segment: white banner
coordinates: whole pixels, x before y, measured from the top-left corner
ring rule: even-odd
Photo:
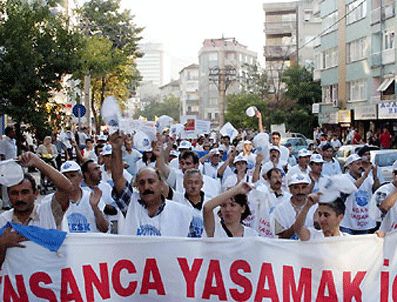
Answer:
[[[397,232],[383,239],[372,235],[332,238],[323,241],[303,242],[257,238],[248,238],[217,240],[211,239],[145,238],[97,234],[89,235],[69,235],[58,253],[52,253],[31,242],[26,242],[26,249],[16,248],[9,249],[0,275],[0,301],[188,301],[336,301],[393,301],[397,293],[397,263],[395,249],[397,241]]]

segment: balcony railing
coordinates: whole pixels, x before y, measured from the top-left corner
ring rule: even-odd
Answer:
[[[267,34],[280,34],[295,33],[296,29],[296,22],[294,21],[268,21],[264,23],[264,32]]]
[[[395,62],[395,54],[396,50],[393,48],[385,50],[382,53],[382,63],[383,65],[393,63]]]
[[[295,51],[296,47],[296,45],[293,45],[289,46],[265,46],[264,49],[264,55],[266,58],[267,59],[275,58],[286,59],[290,57],[290,53],[291,54]]]
[[[380,7],[373,9],[371,12],[371,25],[375,24],[381,21],[381,7]]]

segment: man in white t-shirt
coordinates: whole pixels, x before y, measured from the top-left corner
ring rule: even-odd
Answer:
[[[275,131],[271,133],[271,144],[278,147],[280,151],[280,160],[284,162],[288,162],[289,154],[289,149],[281,144],[281,135],[279,132]]]
[[[201,237],[203,226],[202,218],[196,214],[193,209],[184,205],[165,199],[163,193],[166,186],[162,180],[159,172],[152,168],[143,168],[138,173],[135,181],[138,192],[134,191],[132,183],[127,183],[122,173],[122,164],[121,148],[123,141],[123,137],[115,132],[110,139],[113,147],[112,160],[112,174],[114,182],[114,198],[120,210],[126,218],[119,232],[121,234],[143,236],[165,236],[188,237]]]
[[[397,208],[396,204],[397,198],[397,161],[395,161],[392,166],[393,180],[389,183],[384,185],[377,189],[373,195],[374,202],[379,206],[379,208],[385,215],[380,227],[380,230],[386,233],[393,231],[397,229]]]
[[[102,180],[109,183],[112,187],[113,187],[112,170],[111,168],[112,164],[112,157],[111,159],[112,151],[112,147],[110,144],[106,144],[103,148],[101,153],[101,157],[103,162],[103,165],[101,165],[102,176]],[[132,175],[125,169],[124,170],[124,165],[122,168],[122,173],[124,178],[129,182],[133,179]]]
[[[288,239],[298,239],[293,226],[297,216],[303,208],[306,203],[309,188],[310,180],[308,176],[300,173],[293,175],[290,179],[288,184],[290,192],[292,195],[290,199],[277,205],[272,213],[270,218],[272,227],[275,233],[279,238]],[[316,207],[311,207],[305,221],[305,226],[313,226],[314,214],[316,210]]]
[[[12,186],[8,187],[8,192],[13,208],[0,214],[0,227],[2,227],[8,222],[13,222],[25,225],[32,225],[48,229],[55,228],[53,214],[50,207],[45,208],[40,205],[36,205],[36,200],[39,193],[35,180],[30,174],[25,174],[21,182]],[[29,151],[21,156],[20,163],[27,167],[33,167],[39,170],[50,179],[58,190],[66,193],[71,191],[72,187],[72,183],[58,171],[50,165],[47,164],[36,155]],[[4,260],[5,254],[7,249],[13,247],[21,247],[20,242],[25,239],[15,232],[11,232],[10,230],[6,230],[0,237],[0,265]]]
[[[295,174],[300,173],[307,175],[309,175],[310,170],[309,164],[310,160],[311,152],[306,149],[300,149],[298,153],[298,164],[294,166],[289,169],[286,178],[287,176],[287,181],[291,176]]]
[[[374,181],[372,173],[371,175],[372,166],[370,166],[364,170],[361,157],[356,154],[352,154],[347,159],[345,164],[348,168],[349,172],[344,175],[359,189],[357,191],[349,195],[346,200],[346,211],[343,219],[341,223],[341,231],[354,235],[373,233],[376,226],[376,221],[371,213],[376,209],[376,204],[374,204],[371,198],[372,196],[372,188]]]
[[[323,176],[330,176],[338,174],[342,174],[342,171],[339,163],[333,156],[333,154],[334,150],[331,144],[327,143],[325,143],[321,148],[323,160],[324,160],[322,172]]]

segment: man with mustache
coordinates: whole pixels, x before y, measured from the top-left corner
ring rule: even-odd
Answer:
[[[297,216],[303,208],[306,203],[306,199],[308,195],[309,191],[310,180],[308,176],[304,174],[298,173],[293,175],[292,175],[288,182],[289,191],[292,195],[290,199],[282,202],[275,207],[270,217],[271,225],[274,231],[274,234],[283,239],[293,239],[297,240],[298,238],[294,230],[294,224]],[[305,225],[312,227],[313,225],[313,217],[317,207],[311,207],[310,212],[309,212],[305,221]]]
[[[373,166],[371,165],[364,169],[361,157],[357,154],[352,154],[347,158],[345,166],[348,167],[347,178],[354,183],[358,190],[347,197],[346,202],[346,212],[340,225],[343,232],[354,235],[373,233],[376,227],[376,222],[374,218],[377,212],[376,203],[371,199],[372,195],[372,188],[377,176],[376,173],[371,173],[373,170]]]
[[[125,221],[119,231],[120,234],[143,236],[166,236],[189,237],[201,237],[203,226],[202,218],[195,213],[193,208],[165,199],[165,190],[168,188],[162,180],[158,171],[150,167],[142,168],[136,176],[135,186],[139,191],[134,190],[132,183],[128,183],[124,178],[122,173],[123,169],[122,154],[121,148],[123,143],[123,137],[119,133],[115,133],[109,138],[113,147],[112,160],[112,175],[114,183],[114,198],[120,210],[125,217]]]
[[[55,228],[52,222],[54,219],[51,204],[48,206],[39,205],[35,204],[39,192],[36,185],[35,179],[29,174],[24,174],[22,181],[14,185],[7,188],[8,194],[13,208],[0,214],[0,227],[2,227],[8,222],[13,222],[28,225],[38,226],[44,228]],[[39,170],[49,178],[60,192],[66,193],[72,191],[72,183],[63,175],[54,168],[47,164],[36,155],[30,152],[22,154],[20,161],[23,166],[33,167]],[[24,247],[21,243],[25,239],[17,233],[7,229],[0,237],[0,265],[4,260],[5,254],[7,249],[13,247]]]

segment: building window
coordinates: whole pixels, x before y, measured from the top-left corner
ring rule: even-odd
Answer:
[[[394,31],[386,30],[383,35],[384,46],[384,50],[391,49],[393,49],[395,46],[395,35]]]
[[[367,50],[368,46],[367,39],[366,37],[355,40],[347,44],[347,63],[349,63],[366,58]]]
[[[312,10],[306,10],[308,9],[304,10],[304,21],[310,21],[312,14]]]
[[[208,120],[211,120],[212,119],[212,115],[213,114],[209,113],[207,115]]]
[[[322,24],[322,30],[323,34],[327,34],[333,31],[337,30],[338,15],[338,11],[335,11],[324,18]]]
[[[208,60],[211,61],[217,61],[218,59],[218,53],[216,52],[212,52],[208,54]]]
[[[366,17],[367,11],[367,5],[366,0],[356,0],[346,6],[346,12],[347,16],[346,20],[346,24],[350,24],[362,19]]]
[[[323,63],[322,65],[323,61],[322,56],[324,54],[320,53],[316,53],[315,56],[315,69],[317,70],[321,70],[323,67]]]
[[[348,82],[348,100],[351,101],[361,101],[366,99],[365,87],[366,85],[365,80],[356,80],[358,81],[354,81]]]
[[[219,114],[216,112],[215,115],[215,119],[218,119]]]
[[[338,65],[338,52],[336,47],[334,48],[328,49],[323,52],[323,64],[324,68],[328,68],[335,67]]]
[[[322,89],[322,99],[323,103],[328,103],[326,104],[332,103],[336,108],[338,104],[338,85],[336,84],[332,84],[334,85],[323,86]]]

